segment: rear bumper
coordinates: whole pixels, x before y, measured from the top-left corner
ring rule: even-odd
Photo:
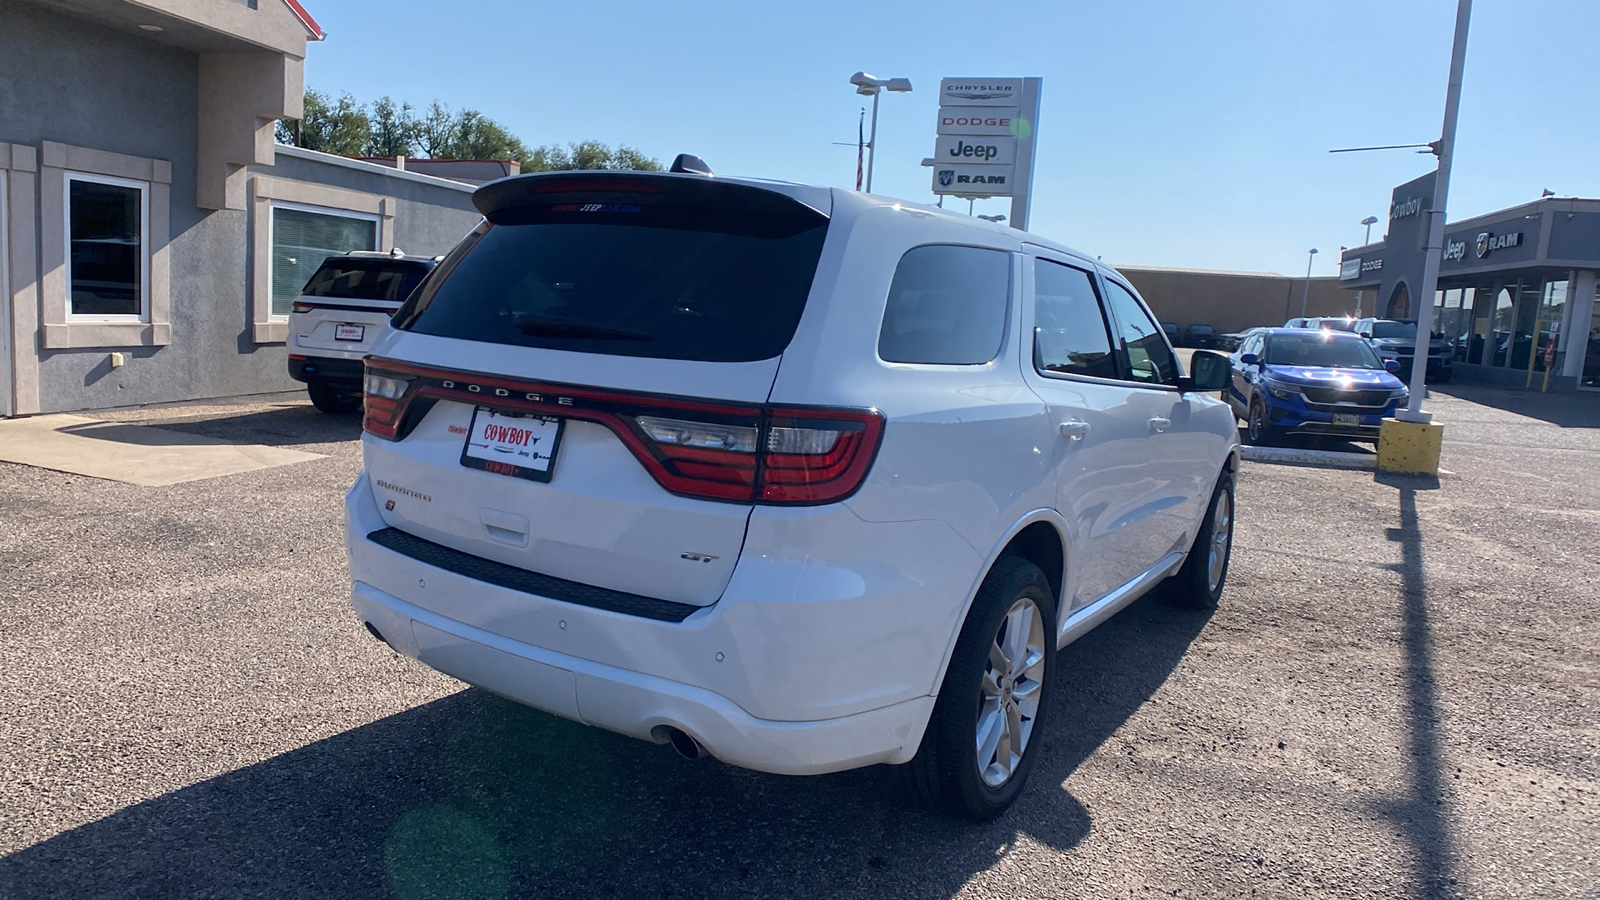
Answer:
[[[298,381],[307,383],[316,382],[328,383],[355,393],[361,393],[364,374],[364,361],[360,359],[348,359],[313,356],[298,359],[291,356],[288,361],[289,376]]]
[[[727,763],[780,774],[814,774],[912,759],[931,714],[944,655],[981,560],[947,525],[925,522],[871,523],[900,540],[866,541],[850,527],[870,527],[850,511],[820,508],[759,514],[750,522],[751,541],[772,541],[799,528],[824,528],[873,562],[850,569],[782,558],[781,552],[742,555],[722,599],[678,621],[662,621],[528,593],[470,577],[381,546],[367,536],[387,528],[365,473],[346,496],[346,531],[356,612],[400,652],[451,676],[545,711],[645,740],[664,742],[667,728],[679,728]],[[903,546],[936,565],[918,578],[907,577],[895,546]],[[842,549],[811,546],[836,561],[848,559]]]
[[[351,592],[356,614],[379,630],[393,649],[453,677],[546,712],[655,743],[666,743],[668,728],[676,728],[692,736],[723,762],[760,771],[793,775],[821,774],[886,762],[905,763],[914,754],[933,707],[934,697],[923,697],[848,716],[816,721],[773,721],[753,717],[726,698],[705,689],[572,656],[517,641],[440,616],[358,581]],[[440,589],[450,590],[453,576],[439,571]]]

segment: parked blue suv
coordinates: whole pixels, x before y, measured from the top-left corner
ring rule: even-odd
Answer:
[[[1249,444],[1270,445],[1286,434],[1320,434],[1375,442],[1382,418],[1392,416],[1408,398],[1407,388],[1398,376],[1399,363],[1381,361],[1367,340],[1355,334],[1317,329],[1270,328],[1252,330],[1232,357],[1232,383],[1226,394],[1235,414],[1247,422],[1246,437]]]

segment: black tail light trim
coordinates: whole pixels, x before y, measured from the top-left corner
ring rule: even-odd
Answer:
[[[419,562],[478,581],[527,594],[596,609],[664,622],[681,622],[701,607],[689,604],[638,595],[570,581],[482,558],[441,545],[392,527],[378,530],[366,535],[369,541]]]

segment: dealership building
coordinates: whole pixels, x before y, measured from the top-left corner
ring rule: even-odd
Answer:
[[[1600,200],[1548,198],[1448,224],[1434,298],[1434,329],[1453,344],[1457,377],[1502,385],[1555,391],[1600,390],[1600,317],[1595,316],[1596,274],[1600,269]],[[1431,174],[1394,189],[1388,232],[1382,241],[1344,251],[1339,281],[1346,290],[1363,293],[1369,314],[1398,319],[1415,318],[1433,179]]]
[[[472,184],[440,177],[440,164],[397,160],[360,161],[274,144],[274,122],[302,113],[302,68],[308,45],[324,35],[297,0],[12,0],[0,4],[0,416],[81,410],[295,389],[287,368],[288,312],[302,285],[327,255],[356,250],[441,255],[481,219],[471,204]],[[470,181],[502,174],[491,166]]]

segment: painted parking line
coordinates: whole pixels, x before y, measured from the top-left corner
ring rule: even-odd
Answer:
[[[1243,446],[1241,450],[1243,459],[1248,461],[1333,468],[1360,469],[1371,469],[1375,467],[1376,455],[1369,453],[1255,446]]]

